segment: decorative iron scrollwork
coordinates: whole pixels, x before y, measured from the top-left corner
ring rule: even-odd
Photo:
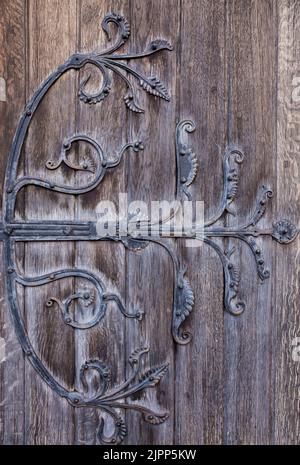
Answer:
[[[177,176],[177,195],[180,199],[184,199],[185,195],[191,201],[191,195],[188,190],[188,186],[190,186],[194,180],[196,176],[197,172],[197,161],[195,153],[183,142],[182,137],[184,132],[190,133],[195,130],[195,125],[192,121],[188,120],[183,120],[177,125],[176,132],[176,150],[178,175]]]
[[[48,160],[45,166],[47,174],[64,166],[81,174],[82,184],[78,186],[67,186],[54,183],[50,180],[28,176],[17,177],[21,151],[33,116],[47,92],[64,73],[72,69],[79,70],[87,64],[94,65],[102,75],[101,89],[94,93],[88,93],[87,86],[90,76],[85,77],[78,89],[79,98],[85,103],[94,104],[108,97],[111,87],[110,72],[114,73],[125,82],[127,89],[124,100],[129,110],[139,113],[143,111],[137,104],[133,87],[126,74],[131,75],[147,93],[165,100],[170,99],[167,89],[156,76],[146,77],[127,64],[128,60],[140,59],[164,50],[172,50],[171,45],[165,40],[160,39],[152,41],[143,53],[137,54],[116,54],[130,36],[130,23],[121,15],[112,13],[104,17],[102,27],[110,41],[110,22],[117,26],[117,40],[108,49],[100,53],[76,53],[54,71],[35,92],[22,115],[14,137],[6,171],[4,199],[4,217],[0,227],[0,238],[4,243],[6,274],[5,278],[11,316],[19,342],[30,363],[45,382],[59,395],[66,398],[73,407],[96,407],[113,419],[115,428],[111,436],[107,437],[104,432],[104,419],[100,421],[97,436],[101,444],[119,444],[127,433],[124,419],[118,414],[119,409],[133,409],[142,413],[145,421],[152,424],[159,424],[167,419],[168,413],[156,413],[142,405],[126,402],[133,394],[157,385],[167,370],[167,363],[151,369],[138,377],[141,357],[148,349],[136,350],[129,360],[133,373],[120,385],[109,388],[110,371],[102,361],[94,359],[87,360],[79,371],[82,390],[69,391],[59,384],[36,353],[30,342],[18,304],[16,286],[32,287],[48,285],[55,281],[67,278],[80,279],[80,285],[63,298],[50,294],[46,303],[46,311],[57,311],[67,325],[75,329],[86,330],[99,323],[106,313],[109,302],[114,302],[125,317],[141,320],[144,311],[138,309],[128,312],[118,296],[107,291],[97,275],[86,270],[72,269],[59,270],[39,277],[24,277],[17,271],[14,249],[16,242],[39,241],[95,241],[108,240],[121,242],[127,250],[141,251],[151,243],[162,247],[172,260],[173,272],[173,301],[172,336],[177,344],[187,344],[191,339],[191,334],[182,327],[194,307],[195,300],[186,268],[171,245],[170,238],[175,239],[173,234],[162,234],[160,229],[170,218],[164,220],[149,234],[151,226],[148,221],[142,222],[138,237],[129,231],[128,236],[120,235],[99,237],[96,221],[45,221],[23,222],[15,221],[15,205],[18,194],[23,187],[30,185],[69,195],[80,195],[95,189],[103,179],[108,169],[112,169],[119,164],[125,151],[131,147],[135,153],[144,149],[142,142],[138,141],[124,145],[115,157],[108,157],[101,148],[99,142],[84,134],[76,134],[64,141],[59,156]],[[234,214],[233,205],[237,194],[240,171],[245,156],[238,146],[228,146],[223,155],[223,187],[220,202],[214,214],[201,225],[195,223],[189,232],[185,232],[183,237],[193,240],[201,240],[215,251],[220,259],[224,276],[224,309],[233,315],[238,316],[245,310],[245,304],[239,297],[240,272],[233,260],[234,248],[224,251],[213,239],[217,237],[238,239],[247,245],[254,257],[259,278],[263,281],[270,276],[262,251],[256,242],[258,236],[269,236],[283,245],[293,241],[299,231],[288,219],[274,222],[272,228],[262,229],[257,226],[266,211],[267,204],[273,195],[270,187],[262,186],[252,214],[246,223],[236,227],[225,227],[216,223],[226,214]],[[193,182],[197,174],[198,162],[195,152],[185,143],[185,137],[196,129],[192,120],[183,120],[177,126],[175,135],[177,172],[175,198],[179,203],[193,198]],[[76,161],[72,161],[71,150],[74,144],[88,144],[94,154],[81,156]],[[98,378],[98,389],[96,394],[90,395],[88,372],[93,372]],[[75,303],[79,306],[82,313],[87,312],[89,316],[83,323],[77,319],[74,310]]]
[[[90,137],[85,135],[76,135],[64,141],[61,153],[56,163],[53,159],[46,161],[46,168],[49,170],[57,170],[63,164],[72,170],[89,172],[94,174],[94,179],[80,186],[70,186],[60,185],[44,179],[27,176],[20,177],[14,183],[10,184],[8,201],[7,206],[7,213],[10,218],[13,213],[17,196],[20,190],[26,186],[37,186],[57,192],[76,195],[83,194],[89,192],[98,186],[103,179],[108,169],[112,169],[119,165],[123,155],[127,150],[131,148],[136,152],[142,151],[144,147],[141,141],[137,141],[128,143],[123,146],[120,151],[113,159],[109,159],[102,149],[98,142]],[[88,144],[95,150],[97,155],[95,162],[91,156],[84,155],[78,163],[71,162],[68,158],[68,153],[71,149],[72,144],[83,142]]]
[[[160,381],[166,373],[168,369],[168,363],[147,370],[139,375],[141,357],[150,350],[147,348],[143,348],[134,351],[129,358],[129,363],[131,367],[132,371],[127,380],[116,386],[109,389],[110,375],[110,371],[107,366],[98,360],[90,360],[85,362],[80,369],[80,378],[83,389],[82,392],[75,392],[68,399],[71,404],[76,407],[88,406],[97,407],[110,416],[114,422],[114,433],[109,437],[104,434],[104,419],[101,418],[97,434],[98,441],[102,444],[118,444],[122,442],[127,433],[126,425],[124,420],[117,411],[119,409],[139,411],[143,416],[144,421],[154,425],[158,425],[164,422],[169,416],[168,412],[157,413],[143,405],[135,403],[127,403],[121,402],[146,389],[155,387]],[[89,382],[86,373],[91,370],[96,371],[99,377],[98,390],[96,394],[89,396]],[[139,376],[138,381],[135,380]]]
[[[119,297],[115,294],[105,292],[105,286],[98,276],[88,271],[76,269],[76,271],[72,269],[66,269],[48,274],[43,276],[31,278],[21,276],[17,274],[15,269],[10,275],[16,274],[15,278],[15,282],[25,287],[35,287],[50,284],[66,278],[80,278],[88,281],[91,287],[78,290],[62,300],[52,296],[47,299],[46,308],[52,308],[55,304],[60,310],[64,322],[71,327],[78,329],[87,329],[96,325],[104,315],[106,311],[108,302],[112,301],[116,303],[119,310],[126,317],[141,320],[144,314],[143,310],[137,310],[131,313],[127,312]],[[89,310],[88,314],[91,315],[90,319],[83,323],[77,322],[71,309],[72,304],[76,301],[79,301],[82,312]]]
[[[110,41],[110,22],[117,26],[117,38],[115,43],[102,53],[75,53],[49,76],[33,95],[20,119],[13,141],[7,164],[3,202],[4,219],[0,226],[0,240],[4,241],[6,276],[6,286],[11,316],[19,342],[30,363],[45,382],[59,395],[65,398],[75,407],[96,407],[114,419],[115,430],[111,437],[107,437],[104,432],[104,420],[101,419],[97,434],[99,442],[105,444],[119,444],[128,432],[124,420],[118,413],[119,409],[132,409],[141,412],[145,421],[152,424],[159,424],[167,419],[168,413],[156,413],[142,405],[125,402],[134,394],[157,385],[169,366],[165,363],[142,374],[137,381],[140,359],[149,349],[136,350],[129,360],[133,372],[124,383],[109,389],[109,369],[99,360],[87,360],[80,370],[80,376],[82,391],[69,391],[59,384],[32,347],[20,310],[16,290],[17,284],[27,287],[43,286],[67,278],[80,279],[80,286],[63,299],[50,294],[44,306],[49,311],[59,311],[65,324],[75,329],[86,330],[98,324],[105,314],[110,302],[114,303],[125,317],[141,320],[144,312],[139,309],[128,313],[118,295],[106,291],[104,284],[97,275],[86,270],[74,269],[59,270],[40,277],[23,277],[17,270],[14,250],[15,242],[37,241],[70,240],[102,240],[97,234],[96,225],[92,222],[69,221],[31,222],[16,222],[15,217],[15,205],[18,194],[23,187],[30,185],[65,194],[80,195],[95,189],[103,179],[107,171],[116,167],[121,161],[123,155],[130,147],[136,153],[143,150],[143,143],[139,141],[125,144],[116,156],[110,157],[106,155],[97,141],[84,134],[76,134],[63,141],[61,152],[57,157],[47,161],[45,167],[49,174],[63,165],[70,169],[81,173],[82,184],[74,186],[60,185],[49,180],[30,176],[17,177],[20,156],[28,130],[36,111],[49,89],[69,70],[79,70],[89,64],[95,66],[102,75],[101,89],[92,94],[87,91],[88,75],[80,84],[78,94],[83,103],[94,104],[101,101],[109,95],[111,86],[110,73],[112,72],[124,81],[127,88],[124,100],[128,109],[137,113],[144,112],[137,103],[133,86],[126,74],[136,79],[143,90],[154,96],[168,101],[170,97],[168,91],[158,78],[154,76],[147,77],[127,65],[127,61],[144,58],[164,50],[173,50],[167,41],[159,39],[151,42],[144,52],[139,54],[120,54],[114,53],[129,39],[130,29],[128,21],[122,15],[111,13],[106,15],[101,26]],[[87,144],[94,154],[79,156],[79,160],[73,161],[70,152],[75,144]],[[98,373],[99,389],[96,395],[89,396],[89,382],[86,375],[89,370]],[[129,250],[137,250],[146,246],[148,242],[139,243],[133,238],[124,238],[120,240]],[[78,322],[74,309],[75,303],[88,317]],[[82,286],[83,281],[87,282],[88,286]]]
[[[151,42],[144,52],[137,54],[132,53],[126,54],[115,54],[116,51],[122,47],[130,36],[130,25],[125,17],[116,13],[112,13],[105,16],[102,22],[102,27],[107,36],[108,40],[111,40],[109,29],[109,23],[113,23],[117,26],[118,32],[116,43],[103,52],[86,55],[87,54],[76,54],[69,59],[77,67],[79,65],[83,66],[87,63],[93,64],[101,73],[103,77],[102,85],[98,92],[91,94],[86,91],[86,86],[91,76],[90,74],[80,83],[79,96],[82,101],[89,104],[94,104],[101,101],[108,96],[111,88],[111,82],[109,76],[108,71],[112,71],[123,80],[127,88],[124,100],[127,108],[136,113],[141,113],[145,111],[137,104],[134,90],[132,85],[126,76],[126,73],[132,76],[136,79],[143,90],[153,95],[169,101],[170,99],[169,93],[163,83],[155,76],[146,77],[123,62],[125,61],[139,59],[154,54],[163,50],[173,51],[170,43],[165,40],[158,39]]]
[[[219,205],[212,217],[206,220],[202,231],[203,241],[215,250],[221,260],[224,276],[224,309],[236,317],[245,311],[245,303],[239,299],[238,294],[239,289],[240,273],[238,266],[233,263],[231,259],[235,249],[233,248],[229,251],[224,251],[211,239],[215,237],[234,238],[240,240],[247,244],[255,260],[258,277],[262,280],[269,278],[270,272],[265,266],[265,260],[261,249],[254,239],[261,236],[269,236],[282,244],[286,244],[294,240],[298,232],[297,227],[288,220],[282,220],[273,223],[273,228],[267,229],[259,229],[257,225],[265,213],[268,201],[272,198],[273,192],[269,187],[263,186],[258,196],[254,210],[248,221],[243,225],[235,227],[228,227],[216,226],[217,222],[226,214],[236,215],[231,206],[237,196],[239,176],[239,166],[244,162],[244,154],[237,146],[229,146],[223,155],[223,189]],[[190,200],[193,196],[187,189],[195,179],[197,163],[192,149],[188,148],[182,141],[184,131],[189,133],[195,131],[195,125],[193,121],[185,120],[177,124],[176,136],[177,184],[177,199],[183,199],[182,193]],[[194,224],[192,234],[185,234],[186,238],[198,240],[199,225]],[[174,307],[173,316],[173,326],[177,320],[179,313]],[[191,298],[190,306],[194,305]]]

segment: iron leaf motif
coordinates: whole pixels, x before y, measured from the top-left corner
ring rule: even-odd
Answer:
[[[75,391],[68,399],[71,404],[76,407],[89,406],[96,407],[110,416],[114,422],[114,432],[109,437],[104,434],[104,418],[100,419],[97,437],[100,444],[120,444],[123,440],[127,433],[127,428],[124,420],[117,411],[120,409],[130,410],[131,409],[140,412],[143,416],[144,421],[156,425],[160,424],[168,418],[168,412],[157,413],[142,405],[135,403],[124,403],[124,401],[135,394],[150,388],[154,388],[159,383],[166,373],[168,369],[168,364],[164,364],[150,369],[140,376],[136,382],[139,371],[141,357],[149,351],[148,347],[135,350],[129,359],[130,364],[132,368],[132,372],[126,381],[117,386],[113,387],[109,390],[110,380],[110,371],[107,366],[98,360],[94,360],[86,361],[81,368],[80,373],[80,377],[83,388],[83,392]],[[89,382],[86,375],[89,370],[93,370],[98,374],[99,382],[98,392],[91,397],[87,396],[89,389]]]
[[[270,187],[262,186],[253,212],[248,221],[243,225],[232,227],[217,226],[217,222],[226,214],[235,214],[232,208],[232,204],[236,198],[238,191],[238,185],[240,173],[239,166],[244,162],[244,154],[238,146],[230,146],[225,150],[222,161],[223,173],[223,189],[220,202],[214,214],[204,222],[203,235],[202,241],[215,250],[220,259],[223,268],[224,280],[224,309],[236,317],[245,311],[245,304],[239,297],[240,270],[230,257],[234,254],[234,248],[230,251],[224,251],[212,239],[216,237],[235,238],[247,244],[255,260],[258,276],[262,281],[270,277],[270,271],[266,268],[262,250],[257,244],[255,239],[260,236],[270,236],[278,242],[284,244],[288,243],[294,240],[298,233],[297,227],[288,220],[282,220],[273,223],[273,229],[261,229],[256,226],[264,215],[266,211],[268,201],[272,198],[273,193]],[[189,175],[182,178],[182,174],[184,167],[182,160],[188,154],[193,153],[183,142],[183,132],[194,132],[195,124],[190,120],[184,120],[177,124],[176,136],[177,184],[177,200],[184,200],[183,193],[187,198],[192,199],[191,193],[186,190]],[[189,314],[184,309],[184,303],[182,302],[174,309],[173,320],[173,327],[180,325],[179,318],[183,319]],[[197,240],[199,225],[195,224],[191,233],[184,236],[188,238]],[[196,173],[196,169],[190,168],[191,176],[194,181]],[[189,313],[194,302],[190,298]],[[178,294],[176,290],[175,294],[178,300]]]
[[[191,334],[186,331],[179,331],[182,324],[191,312],[194,305],[194,295],[189,280],[184,276],[186,272],[186,268],[182,268],[184,269],[180,269],[177,278],[177,285],[174,297],[176,301],[176,306],[174,309],[175,313],[173,317],[173,334],[178,343],[188,343],[191,338]]]
[[[124,97],[125,105],[132,111],[138,113],[144,112],[137,103],[134,89],[130,81],[127,76],[131,76],[137,80],[142,89],[150,94],[168,101],[170,100],[169,94],[163,83],[155,76],[147,77],[142,74],[123,62],[125,61],[139,59],[154,54],[163,50],[167,50],[171,51],[172,47],[168,41],[162,39],[158,39],[151,42],[144,52],[137,54],[132,53],[124,54],[116,54],[115,52],[123,46],[130,36],[130,26],[127,20],[124,16],[114,13],[107,14],[102,22],[102,27],[107,36],[108,40],[111,41],[111,37],[109,27],[109,23],[114,23],[117,28],[117,38],[115,44],[110,47],[102,53],[87,54],[76,54],[70,59],[77,67],[80,63],[83,66],[88,63],[92,64],[99,70],[102,75],[102,84],[100,89],[94,93],[90,93],[86,90],[86,86],[90,79],[90,74],[80,83],[79,97],[84,103],[93,104],[100,102],[109,95],[111,88],[111,81],[108,72],[111,71],[123,81],[127,87],[127,91]]]

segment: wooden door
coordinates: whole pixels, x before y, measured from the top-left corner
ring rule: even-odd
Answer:
[[[107,1],[95,0],[0,0],[0,96],[1,190],[3,202],[0,212],[0,441],[4,444],[94,444],[98,443],[153,444],[296,444],[300,441],[299,360],[300,314],[299,309],[299,239],[296,235],[300,209],[299,166],[300,1],[294,0],[155,0]],[[202,247],[187,247],[185,237],[154,237],[139,241],[131,238],[100,240],[95,228],[99,200],[118,201],[119,193],[127,193],[128,200],[157,201],[191,197],[204,201],[206,224]],[[116,153],[129,142],[134,142],[119,159]],[[248,221],[251,234],[238,228]],[[235,217],[228,212],[234,205]]]

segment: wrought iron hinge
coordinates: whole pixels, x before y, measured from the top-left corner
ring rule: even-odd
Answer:
[[[48,160],[45,167],[48,171],[57,170],[63,165],[72,170],[93,173],[93,180],[80,187],[59,185],[45,179],[26,176],[17,177],[20,156],[29,127],[39,106],[49,89],[69,70],[79,70],[87,64],[94,65],[102,74],[102,84],[100,89],[91,95],[85,88],[91,76],[87,76],[80,84],[78,94],[82,102],[90,105],[99,103],[109,95],[111,87],[110,73],[114,73],[124,81],[126,89],[124,101],[128,109],[136,113],[143,112],[136,99],[134,88],[127,75],[133,76],[143,90],[154,96],[169,101],[170,97],[166,88],[157,77],[144,75],[127,64],[128,60],[132,62],[172,48],[166,40],[153,40],[142,53],[117,54],[118,49],[126,42],[130,35],[130,27],[126,17],[111,12],[103,18],[102,27],[110,41],[109,23],[114,23],[118,30],[116,42],[103,52],[76,53],[54,71],[35,92],[21,116],[13,141],[7,165],[3,206],[4,216],[3,221],[0,225],[0,238],[4,243],[6,275],[6,287],[10,311],[17,336],[24,352],[30,363],[41,377],[56,393],[65,398],[75,407],[96,407],[113,418],[115,427],[113,434],[109,437],[105,436],[102,418],[97,433],[98,442],[105,444],[116,444],[122,441],[127,432],[125,422],[117,411],[131,409],[141,412],[145,421],[152,424],[161,424],[168,416],[167,412],[155,412],[143,405],[125,402],[134,394],[156,386],[167,371],[168,364],[164,363],[139,375],[141,356],[148,352],[148,348],[136,349],[129,359],[133,372],[122,384],[109,388],[110,370],[99,360],[89,360],[81,367],[80,374],[82,392],[66,390],[48,370],[34,349],[27,334],[17,299],[16,288],[18,284],[27,287],[43,286],[67,278],[79,278],[87,283],[86,287],[77,289],[73,294],[61,299],[51,295],[46,303],[46,307],[56,306],[65,324],[80,330],[88,329],[99,323],[104,316],[109,302],[114,302],[125,317],[140,320],[144,313],[140,310],[127,311],[118,295],[108,291],[98,276],[88,270],[74,269],[65,269],[37,277],[23,276],[17,268],[14,251],[16,242],[20,241],[87,240],[99,240],[95,225],[91,222],[51,222],[15,222],[15,205],[18,194],[23,187],[31,185],[57,192],[76,195],[83,194],[96,188],[109,170],[113,169],[119,164],[124,153],[129,150],[136,152],[143,150],[143,144],[139,141],[125,144],[116,156],[110,158],[106,155],[97,141],[84,134],[77,134],[63,141],[60,154],[56,160]],[[95,161],[85,155],[78,163],[70,161],[69,154],[72,146],[79,143],[88,144],[96,153]],[[74,301],[89,309],[91,318],[83,324],[76,321],[71,309]],[[94,370],[99,377],[99,391],[92,397],[87,397],[89,379],[86,375],[89,370]]]
[[[117,413],[118,409],[133,409],[142,412],[145,420],[153,424],[163,423],[169,415],[165,412],[156,413],[141,405],[121,402],[139,391],[156,386],[167,371],[167,362],[146,372],[137,381],[140,357],[149,349],[136,350],[129,360],[133,374],[118,386],[109,388],[109,370],[100,360],[89,360],[81,367],[80,376],[83,391],[69,391],[59,384],[36,353],[26,332],[17,299],[16,288],[17,284],[27,287],[44,286],[65,278],[78,277],[86,281],[87,287],[76,289],[73,294],[61,299],[50,295],[45,307],[56,306],[65,324],[80,330],[88,329],[99,323],[104,316],[109,302],[114,302],[125,317],[140,320],[143,316],[143,310],[127,311],[118,295],[108,291],[98,275],[83,269],[66,269],[36,277],[23,276],[17,268],[14,251],[16,242],[41,241],[98,241],[107,240],[121,242],[127,249],[135,251],[144,249],[151,242],[164,248],[172,260],[174,279],[172,334],[175,341],[180,344],[187,344],[191,338],[190,333],[182,329],[182,325],[194,307],[194,295],[187,276],[187,269],[168,241],[168,237],[176,238],[173,232],[168,235],[163,229],[172,218],[168,217],[161,222],[157,234],[149,233],[152,225],[147,222],[141,224],[138,236],[131,234],[129,227],[127,235],[99,235],[95,221],[49,221],[19,222],[15,220],[15,203],[20,190],[30,185],[56,192],[75,195],[83,194],[97,188],[107,173],[119,164],[126,150],[138,152],[144,149],[141,140],[125,144],[113,159],[104,153],[99,142],[84,134],[76,134],[62,142],[61,151],[57,158],[48,160],[45,167],[48,171],[60,169],[63,164],[70,170],[86,172],[93,175],[93,180],[79,187],[55,184],[49,180],[27,176],[18,177],[17,172],[22,148],[31,122],[38,107],[51,86],[66,72],[71,69],[79,70],[89,63],[97,67],[103,75],[102,85],[98,92],[91,94],[85,89],[89,76],[82,81],[79,88],[79,98],[86,104],[97,104],[109,95],[111,84],[109,72],[116,73],[124,82],[127,88],[124,99],[129,110],[139,113],[143,111],[137,103],[133,87],[126,74],[132,75],[146,92],[166,100],[170,98],[165,86],[154,76],[146,77],[128,65],[126,61],[144,58],[164,50],[173,50],[166,40],[153,40],[142,54],[116,54],[117,50],[125,43],[130,34],[129,22],[122,16],[112,12],[103,19],[102,26],[109,39],[109,23],[114,23],[118,29],[118,37],[114,45],[101,53],[76,53],[50,75],[34,94],[21,117],[10,151],[6,173],[4,199],[4,217],[0,227],[0,240],[4,241],[6,276],[6,286],[12,320],[20,343],[29,361],[42,378],[56,393],[65,398],[75,407],[91,406],[98,407],[114,419],[115,431],[109,438],[104,435],[102,419],[99,426],[98,435],[99,442],[107,444],[121,443],[126,433],[125,421]],[[299,231],[289,220],[276,221],[271,228],[263,229],[257,226],[273,193],[269,187],[262,186],[252,215],[245,223],[233,228],[216,225],[223,215],[232,213],[231,208],[237,193],[240,167],[245,157],[239,147],[231,146],[225,150],[223,157],[223,188],[220,202],[215,214],[202,225],[194,223],[190,231],[184,232],[184,237],[196,241],[201,240],[215,250],[221,261],[224,274],[224,308],[233,315],[241,315],[246,305],[238,298],[239,282],[239,271],[232,261],[233,249],[224,252],[213,239],[217,237],[228,237],[238,239],[247,244],[254,257],[259,278],[264,281],[271,274],[266,267],[262,251],[255,241],[258,236],[269,236],[283,244],[291,242]],[[180,202],[192,198],[191,185],[197,174],[197,157],[185,142],[185,135],[196,130],[193,121],[184,120],[177,125],[175,138],[177,171],[176,188],[176,199]],[[88,144],[95,152],[95,160],[83,155],[75,164],[69,156],[72,145],[81,143]],[[94,370],[99,376],[99,390],[91,399],[83,394],[89,378],[86,374],[88,370]],[[89,314],[93,316],[83,324],[77,321],[71,310],[74,301],[93,309]]]

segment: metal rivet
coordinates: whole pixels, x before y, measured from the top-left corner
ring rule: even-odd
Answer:
[[[31,116],[32,115],[32,111],[31,110],[27,110],[26,113],[27,116]]]
[[[32,351],[31,350],[27,350],[26,353],[27,356],[31,356],[32,355]]]
[[[188,180],[184,177],[181,178],[181,183],[184,183]]]
[[[232,269],[233,268],[233,264],[231,263],[228,264],[228,269]]]
[[[14,268],[10,267],[7,269],[7,271],[10,275],[11,274],[14,272]]]
[[[67,323],[71,323],[71,321],[72,321],[70,317],[69,317],[65,319],[66,324]]]

